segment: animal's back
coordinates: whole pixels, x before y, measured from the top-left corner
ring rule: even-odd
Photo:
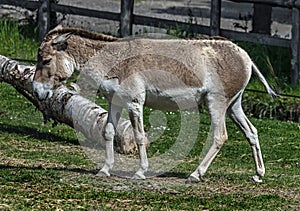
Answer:
[[[106,79],[114,78],[118,78],[120,84],[125,93],[130,91],[136,86],[136,92],[146,92],[146,105],[159,109],[170,108],[172,104],[180,99],[187,102],[190,100],[196,102],[200,101],[205,92],[219,92],[229,98],[235,96],[247,83],[251,74],[251,66],[252,62],[246,52],[228,40],[176,40],[140,39],[135,39],[131,40],[125,40],[109,43],[98,52],[97,56],[90,61],[90,65],[95,66]],[[162,102],[166,102],[164,106]]]

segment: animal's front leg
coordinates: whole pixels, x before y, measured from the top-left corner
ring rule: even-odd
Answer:
[[[139,151],[140,161],[140,167],[133,177],[132,179],[145,179],[145,177],[144,173],[147,171],[148,167],[148,161],[145,144],[145,135],[143,123],[143,105],[140,104],[136,102],[132,102],[128,107],[128,111],[130,120],[132,125],[134,134]]]
[[[104,128],[103,133],[103,137],[105,140],[105,163],[103,167],[99,172],[97,175],[100,176],[110,176],[110,175],[109,171],[113,168],[114,160],[114,154],[113,143],[116,132],[116,128],[120,117],[121,110],[122,108],[111,103],[109,105],[108,118],[107,123]]]

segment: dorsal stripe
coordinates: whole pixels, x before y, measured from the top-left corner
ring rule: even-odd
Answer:
[[[63,28],[61,29],[53,30],[48,33],[44,39],[46,40],[51,39],[52,34],[53,35],[57,35],[69,33],[80,36],[86,38],[96,40],[106,41],[110,42],[114,41],[119,40],[119,38],[94,32],[78,28]]]

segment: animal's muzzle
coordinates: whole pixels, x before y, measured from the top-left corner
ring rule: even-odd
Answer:
[[[52,87],[50,84],[45,83],[45,84],[39,82],[35,82],[34,80],[33,85],[33,93],[34,97],[35,97],[39,100],[41,100],[39,101],[45,100],[52,97],[53,94]]]

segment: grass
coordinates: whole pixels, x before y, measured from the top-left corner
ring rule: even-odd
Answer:
[[[254,168],[250,147],[242,134],[230,120],[227,121],[229,139],[215,160],[205,176],[205,182],[191,185],[184,183],[187,176],[196,168],[199,155],[209,127],[209,120],[206,113],[200,115],[201,123],[197,141],[191,152],[182,163],[162,177],[154,177],[144,181],[136,182],[117,177],[107,178],[97,178],[95,174],[98,169],[87,157],[81,147],[77,142],[77,138],[73,130],[61,124],[54,128],[49,125],[42,126],[42,117],[39,112],[10,86],[2,83],[0,89],[0,123],[0,208],[5,208],[9,210],[30,209],[34,210],[49,209],[87,209],[126,210],[147,209],[180,210],[202,209],[217,210],[248,210],[252,209],[267,210],[275,210],[300,209],[299,190],[300,176],[299,172],[300,142],[300,124],[270,120],[250,119],[258,129],[266,167],[266,173],[263,184],[255,184],[250,181]],[[168,114],[168,128],[170,128],[158,142],[169,142],[177,136],[171,132],[179,126],[175,119],[180,119],[176,113]]]
[[[273,120],[250,118],[252,123],[257,127],[266,168],[266,173],[262,184],[255,184],[249,180],[254,173],[254,166],[250,147],[243,135],[228,118],[227,123],[229,138],[212,164],[204,178],[203,182],[196,184],[185,184],[185,178],[196,168],[201,150],[209,129],[209,120],[205,111],[200,116],[200,127],[197,140],[191,151],[184,161],[163,176],[150,178],[144,181],[134,181],[114,176],[110,178],[99,178],[95,176],[99,168],[87,157],[82,148],[78,143],[76,134],[71,128],[60,124],[52,129],[51,124],[42,125],[42,115],[24,98],[9,85],[4,83],[0,83],[0,210],[9,210],[138,210],[300,210],[300,184],[299,160],[300,156],[300,124]],[[22,47],[23,43],[32,42],[25,32],[18,35],[19,29],[8,25],[14,35],[10,35],[7,28],[6,40],[15,37],[9,41],[1,40],[0,53],[6,56],[30,59],[34,59],[38,45],[36,41]],[[177,112],[171,113],[163,113],[168,120],[167,129],[162,136],[152,144],[149,154],[153,156],[166,150],[167,143],[172,143],[178,134],[178,124],[180,117]],[[145,119],[148,130],[150,126],[148,119],[152,111],[146,110]],[[18,45],[13,50],[9,51],[12,45]],[[0,27],[1,34],[4,29],[6,27]],[[3,45],[6,41],[10,45]]]
[[[0,54],[12,58],[17,58],[27,60],[36,60],[36,55],[39,44],[37,41],[37,33],[33,26],[25,27],[17,26],[16,21],[10,20],[2,20],[0,23]]]

